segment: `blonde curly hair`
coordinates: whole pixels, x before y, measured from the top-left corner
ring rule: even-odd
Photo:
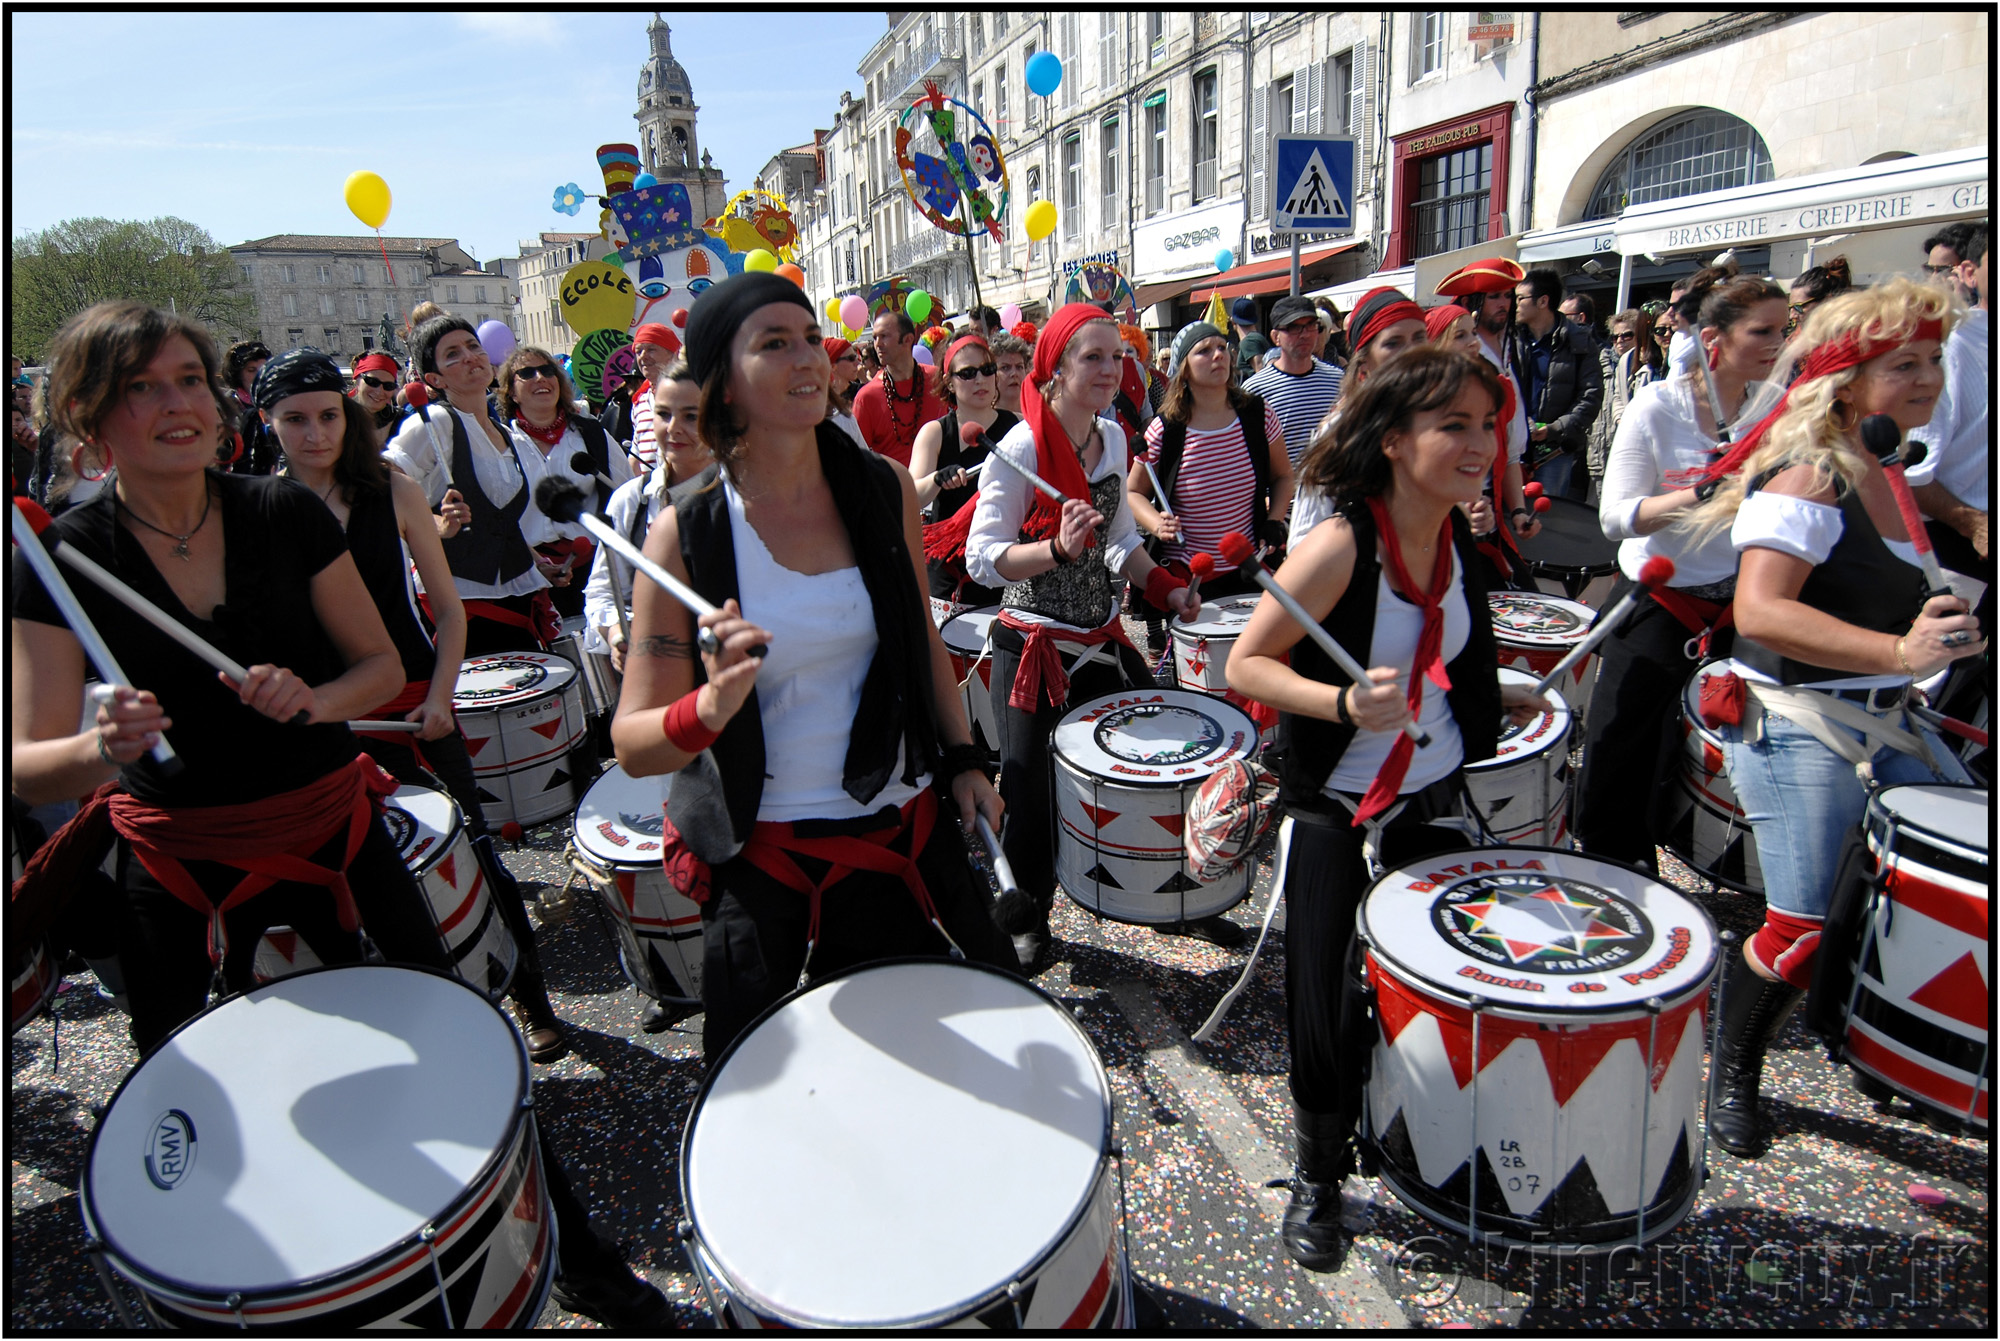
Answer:
[[[1838,394],[1854,382],[1863,364],[1793,386],[1786,407],[1738,471],[1724,480],[1709,501],[1687,512],[1675,525],[1689,532],[1697,544],[1731,525],[1752,479],[1783,464],[1805,464],[1812,470],[1810,493],[1824,491],[1838,478],[1849,487],[1857,486],[1871,459],[1860,444],[1858,416]],[[1822,302],[1812,311],[1778,360],[1771,375],[1777,385],[1788,384],[1815,350],[1851,336],[1883,355],[1910,341],[1923,322],[1939,321],[1944,339],[1964,313],[1954,297],[1942,288],[1898,277],[1876,287],[1846,291]]]

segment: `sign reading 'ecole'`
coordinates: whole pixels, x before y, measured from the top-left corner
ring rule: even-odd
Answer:
[[[1945,218],[1987,209],[1988,191],[1985,181],[1874,195],[1636,231],[1619,230],[1619,241],[1627,251],[1676,251],[1864,229],[1921,224],[1935,218]]]

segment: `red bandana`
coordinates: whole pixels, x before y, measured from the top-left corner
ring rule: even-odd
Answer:
[[[548,428],[539,428],[523,417],[516,421],[525,433],[546,448],[552,448],[561,441],[568,428],[569,417],[566,411],[559,408],[556,417]]]
[[[1444,691],[1452,687],[1441,656],[1444,626],[1443,598],[1449,587],[1455,555],[1451,547],[1451,528],[1448,516],[1441,526],[1429,592],[1419,594],[1408,573],[1391,515],[1380,498],[1369,498],[1368,505],[1379,534],[1384,558],[1397,589],[1421,608],[1423,621],[1415,651],[1406,699],[1413,719],[1420,714],[1424,681],[1428,679]],[[1396,802],[1415,746],[1407,733],[1400,732],[1352,822],[1356,827]]]
[[[1036,473],[1070,498],[1089,500],[1091,491],[1077,450],[1053,409],[1044,400],[1041,388],[1053,378],[1069,343],[1079,329],[1090,322],[1112,320],[1099,307],[1084,303],[1070,303],[1054,312],[1035,344],[1032,368],[1021,389],[1022,416],[1031,426],[1036,447]],[[1053,535],[1061,518],[1060,506],[1037,490],[1024,530],[1035,536]]]

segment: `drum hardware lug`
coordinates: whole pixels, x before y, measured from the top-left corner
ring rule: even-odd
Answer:
[[[425,1225],[419,1232],[418,1237],[426,1248],[437,1289],[440,1306],[444,1322],[444,1331],[457,1330],[452,1317],[445,1283],[435,1245],[438,1229],[434,1223]]]
[[[1646,1160],[1650,1126],[1650,1112],[1655,1083],[1654,1072],[1656,1061],[1659,1016],[1665,1003],[1659,996],[1650,996],[1642,1003],[1647,1012],[1649,1025],[1639,1141],[1638,1176],[1639,1197],[1636,1213],[1634,1248],[1642,1248],[1645,1242],[1646,1202]]]
[[[682,1219],[677,1226],[677,1233],[706,1300],[714,1326],[718,1331],[729,1328],[724,1307],[718,1298],[714,1287],[702,1262],[700,1248],[691,1219]]]
[[[1714,1103],[1719,1074],[1717,1060],[1719,1052],[1726,986],[1729,975],[1729,954],[1741,938],[1732,930],[1724,929],[1717,935],[1720,948],[1715,975],[1715,991],[1711,1017],[1708,1022],[1709,1044],[1708,1082],[1704,1098],[1699,1163],[1702,1179],[1705,1183],[1712,1174],[1706,1156],[1709,1139],[1709,1117]]]
[[[1469,1202],[1467,1239],[1478,1244],[1478,1213],[1479,1183],[1477,1177],[1478,1156],[1481,1146],[1478,1124],[1479,1110],[1479,1081],[1481,1069],[1480,1047],[1481,1019],[1488,1002],[1483,996],[1472,995],[1467,998],[1467,1005],[1472,1016],[1471,1037],[1471,1094],[1470,1149],[1467,1162]]]
[[[238,1292],[232,1292],[225,1299],[226,1306],[235,1314],[240,1330],[249,1330],[248,1325],[242,1310],[242,1295]]]

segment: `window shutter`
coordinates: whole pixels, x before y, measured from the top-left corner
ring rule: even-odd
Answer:
[[[1320,134],[1325,130],[1324,105],[1324,69],[1322,64],[1316,63],[1308,67],[1306,71],[1310,88],[1307,103],[1307,124],[1304,131],[1309,134]]]
[[[1373,45],[1364,41],[1353,48],[1352,69],[1352,89],[1349,106],[1349,132],[1356,142],[1356,195],[1361,194],[1363,183],[1369,180],[1373,135],[1373,117],[1378,54]]]
[[[1268,218],[1270,214],[1269,157],[1270,152],[1269,117],[1269,85],[1258,85],[1253,92],[1252,117],[1252,158],[1251,181],[1252,217],[1260,219]]]
[[[1290,124],[1286,129],[1287,134],[1300,135],[1310,133],[1309,101],[1311,77],[1307,67],[1300,67],[1292,72],[1292,104]]]

